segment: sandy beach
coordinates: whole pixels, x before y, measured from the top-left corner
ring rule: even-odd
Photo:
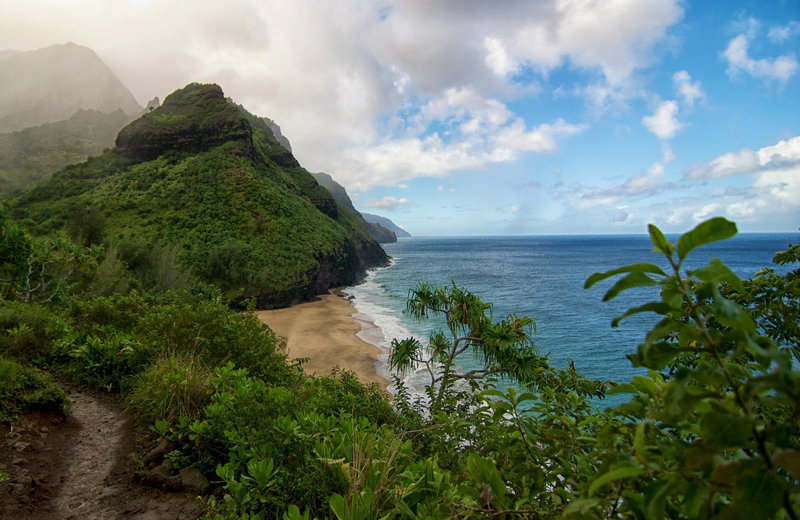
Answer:
[[[308,358],[303,370],[308,374],[327,375],[336,367],[351,370],[365,383],[376,382],[384,389],[390,383],[376,372],[375,365],[381,349],[357,337],[362,325],[352,317],[357,312],[352,304],[344,297],[334,294],[327,294],[319,297],[318,301],[303,303],[289,308],[272,310],[256,311],[256,316],[279,335],[287,339],[288,354],[290,358]]]

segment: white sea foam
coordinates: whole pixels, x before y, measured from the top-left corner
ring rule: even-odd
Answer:
[[[399,311],[391,307],[391,298],[380,284],[375,281],[377,271],[373,270],[368,273],[366,278],[362,284],[344,289],[343,293],[350,297],[357,313],[352,317],[361,323],[361,331],[357,334],[359,338],[380,348],[382,352],[379,356],[379,360],[375,364],[377,373],[391,382],[396,373],[389,369],[388,360],[392,340],[415,336],[402,319]],[[421,395],[425,383],[429,381],[427,374],[419,370],[414,373],[409,374],[402,379],[412,396]],[[396,388],[393,382],[387,389],[390,393],[395,394]]]

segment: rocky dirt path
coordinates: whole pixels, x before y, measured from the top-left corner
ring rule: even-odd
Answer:
[[[124,439],[126,419],[117,406],[104,402],[88,393],[72,390],[68,393],[72,402],[71,420],[77,425],[78,431],[72,448],[66,456],[68,461],[60,490],[53,502],[55,517],[71,520],[94,518],[99,520],[116,518],[118,505],[115,498],[119,491],[113,482],[108,482]]]
[[[124,414],[122,405],[114,396],[79,387],[67,386],[72,405],[71,413],[63,423],[51,414],[31,415],[18,423],[0,426],[0,473],[8,475],[5,482],[0,482],[0,518],[87,520],[135,519],[141,520],[195,519],[200,513],[196,498],[186,493],[169,493],[135,484],[132,477],[136,468],[132,458],[136,445],[136,428]]]

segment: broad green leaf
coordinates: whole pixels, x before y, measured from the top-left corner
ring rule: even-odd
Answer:
[[[713,309],[715,318],[721,325],[735,329],[743,330],[750,333],[756,333],[756,326],[751,316],[739,305],[721,295],[717,287],[713,287],[714,301]]]
[[[649,302],[643,305],[631,308],[623,314],[613,319],[611,325],[613,327],[617,327],[621,321],[627,317],[644,312],[652,312],[664,315],[668,313],[672,308],[668,305],[662,302]]]
[[[665,502],[667,493],[669,492],[674,482],[670,479],[665,482],[657,482],[652,486],[651,486],[646,495],[647,509],[647,515],[648,519],[658,520],[665,517]]]
[[[639,345],[638,353],[641,364],[646,367],[652,369],[659,370],[663,368],[678,355],[682,350],[675,348],[673,344],[666,342],[656,342],[654,343],[646,343]]]
[[[608,301],[614,298],[621,292],[632,288],[652,286],[660,285],[660,283],[643,272],[633,272],[618,280],[616,284],[603,296],[603,301]]]
[[[600,501],[596,499],[586,498],[572,501],[564,510],[564,515],[567,516],[575,514],[585,515],[588,512],[593,508],[600,504]]]
[[[660,252],[666,256],[671,257],[674,251],[675,245],[668,241],[658,227],[652,224],[648,224],[648,229],[651,239],[655,247],[654,252]]]
[[[648,263],[638,263],[625,266],[605,272],[592,274],[585,282],[584,289],[589,289],[598,282],[618,274],[627,273],[651,273],[666,276],[666,275],[660,267],[654,264]]]
[[[639,422],[636,426],[633,443],[635,452],[635,456],[638,461],[642,463],[647,463],[647,455],[646,440],[645,436],[647,424],[644,422]]]
[[[344,520],[347,518],[346,511],[345,501],[344,497],[335,493],[330,497],[329,502],[330,506],[336,516],[340,520]]]
[[[729,495],[731,499],[730,503],[725,506],[716,518],[723,520],[735,519],[774,518],[777,512],[781,509],[783,492],[786,487],[786,482],[774,470],[768,469],[759,459],[751,459],[742,462],[733,492]]]
[[[643,473],[645,471],[641,466],[628,463],[627,464],[619,466],[602,475],[593,481],[589,487],[588,492],[589,496],[592,496],[602,486],[611,482],[622,479],[635,477]]]
[[[684,495],[684,503],[686,504],[685,508],[690,518],[694,518],[698,516],[700,509],[703,504],[703,500],[707,489],[707,483],[703,482],[690,482],[686,487]]]
[[[789,450],[787,451],[778,451],[773,457],[773,462],[785,470],[796,480],[800,480],[800,452],[795,450]]]
[[[726,283],[738,291],[743,291],[744,287],[740,278],[732,271],[718,258],[714,257],[707,265],[699,269],[688,272],[692,275],[707,283],[711,284]]]
[[[607,395],[630,394],[637,393],[636,388],[632,384],[628,383],[619,384],[614,386],[606,392]]]
[[[701,246],[715,241],[724,240],[733,237],[737,232],[736,224],[722,217],[716,217],[701,223],[692,230],[681,236],[677,244],[677,250],[679,259],[683,261],[690,251]]]

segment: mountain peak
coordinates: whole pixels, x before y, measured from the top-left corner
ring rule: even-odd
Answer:
[[[233,140],[242,146],[242,152],[248,155],[252,155],[252,128],[247,118],[236,106],[225,99],[222,89],[216,84],[192,83],[166,97],[162,105],[145,114],[122,129],[116,140],[117,150],[123,156],[140,161],[152,160],[168,151],[198,152]]]
[[[134,97],[93,50],[70,42],[31,51],[0,51],[0,132],[9,132],[49,122],[65,120],[81,109],[98,111],[107,113],[122,109],[127,115],[134,115],[140,112],[141,108]]]

